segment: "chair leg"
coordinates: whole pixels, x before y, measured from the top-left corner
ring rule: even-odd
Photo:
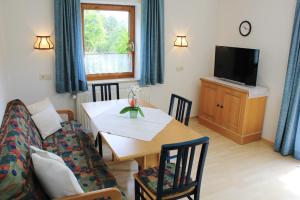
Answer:
[[[199,192],[196,192],[194,195],[194,200],[199,200],[200,199],[200,195]]]
[[[140,200],[140,188],[139,184],[135,179],[135,200]]]
[[[98,132],[97,138],[98,142],[99,154],[102,158],[103,156],[102,142],[102,138],[100,134]]]

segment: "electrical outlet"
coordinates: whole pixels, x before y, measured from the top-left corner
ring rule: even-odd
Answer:
[[[40,74],[40,80],[52,80],[52,78],[51,74]]]

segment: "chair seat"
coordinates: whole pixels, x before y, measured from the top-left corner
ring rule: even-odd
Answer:
[[[174,199],[181,199],[185,197],[192,200],[192,196],[196,199],[200,199],[200,192],[202,173],[209,143],[209,137],[204,137],[189,141],[180,143],[162,145],[160,157],[160,167],[156,167],[143,170],[134,175],[135,181],[135,199],[138,200],[150,198],[154,200],[159,199],[167,200]],[[168,158],[170,151],[177,151],[176,165],[168,162]],[[197,172],[195,179],[191,178],[194,165]],[[201,152],[195,156],[195,151],[198,146],[201,146]]]
[[[157,167],[153,167],[155,168],[150,168],[143,170],[139,171],[135,176],[135,179],[140,183],[142,187],[144,187],[152,198],[155,199],[157,191],[157,187],[158,179],[159,168]],[[164,181],[163,187],[164,191],[171,191],[173,185],[175,170],[175,166],[177,166],[173,163],[166,163]],[[194,188],[191,188],[191,189],[183,193],[188,193],[193,191]],[[171,197],[167,196],[162,199],[168,199],[172,197],[173,199],[174,195],[174,193]],[[182,195],[182,193],[178,193],[177,196]]]
[[[151,192],[156,193],[157,189],[158,177],[159,168],[157,167],[153,167],[155,168],[149,168],[138,172],[138,176],[141,181]],[[172,187],[174,179],[175,169],[175,164],[171,163],[167,163],[166,166],[165,170],[165,174],[163,188],[164,190],[168,190],[172,189]]]

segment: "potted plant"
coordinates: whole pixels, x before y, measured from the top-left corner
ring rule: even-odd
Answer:
[[[141,90],[139,86],[131,86],[130,89],[128,96],[128,100],[129,106],[128,106],[124,108],[120,111],[120,114],[124,114],[128,112],[130,113],[130,118],[134,119],[138,118],[137,117],[139,113],[143,118],[144,116],[144,114],[140,107],[138,103],[138,95],[140,91]]]

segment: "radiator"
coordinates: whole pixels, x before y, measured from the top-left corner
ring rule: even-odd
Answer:
[[[92,100],[92,93],[89,91],[87,92],[77,94],[76,103],[76,110],[77,120],[82,124],[83,128],[88,129],[86,130],[91,130],[90,121],[87,115],[84,111],[82,106],[82,102],[83,103],[91,102]]]
[[[92,102],[92,91],[90,87],[89,90],[89,91],[82,93],[77,94],[76,101],[76,109],[77,119],[82,125],[85,129],[90,130],[91,130],[91,124],[89,119],[87,115],[84,111],[82,105],[82,103]],[[128,92],[129,92],[129,88],[131,85],[135,85],[138,83],[126,82],[124,83],[120,83],[119,87],[120,97],[121,98],[127,98]],[[139,98],[147,102],[150,102],[150,97],[149,93],[147,89],[142,89],[139,96],[141,97]],[[100,91],[99,89],[96,93],[97,99],[101,98],[100,97]],[[112,93],[116,92],[114,91],[116,90],[112,89]]]

